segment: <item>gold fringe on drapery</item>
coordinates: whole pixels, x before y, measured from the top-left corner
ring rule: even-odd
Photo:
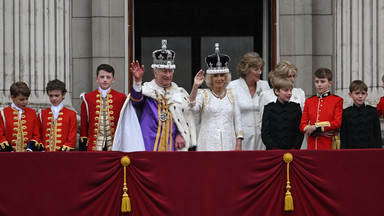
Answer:
[[[121,211],[122,213],[126,213],[131,211],[131,206],[130,199],[127,193],[128,190],[126,180],[126,167],[130,164],[130,160],[128,156],[123,156],[121,159],[121,163],[124,168],[124,176],[123,193],[122,200]]]
[[[284,162],[287,163],[287,181],[285,197],[285,205],[284,210],[287,211],[294,211],[293,198],[290,191],[291,189],[289,178],[289,165],[293,160],[293,155],[290,153],[285,153],[283,157]]]

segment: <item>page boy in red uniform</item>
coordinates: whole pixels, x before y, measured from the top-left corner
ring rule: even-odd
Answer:
[[[63,82],[57,79],[52,80],[47,83],[46,91],[49,97],[51,103],[51,107],[43,110],[39,116],[40,118],[42,133],[41,139],[46,151],[72,151],[76,148],[77,128],[77,124],[76,115],[75,111],[69,109],[63,106],[63,101],[67,91]]]
[[[340,128],[342,122],[343,102],[342,98],[331,94],[329,90],[332,84],[332,72],[326,68],[319,68],[314,72],[315,80],[315,86],[317,91],[317,95],[311,97],[306,100],[300,124],[300,130],[307,135],[309,135],[308,140],[308,149],[332,149],[332,138]]]
[[[115,73],[113,66],[106,64],[100,64],[96,71],[96,81],[99,85],[99,89],[87,94],[83,93],[80,95],[83,100],[81,107],[81,126],[80,135],[79,150],[84,151],[111,151],[116,128],[122,107],[126,99],[126,95],[111,89],[111,85],[115,82],[114,72]]]
[[[10,92],[12,101],[12,104],[1,111],[0,122],[0,151],[12,151],[16,152],[35,151],[44,151],[44,148],[40,141],[40,129],[38,120],[37,115],[35,110],[27,107],[29,97],[31,93],[29,88],[26,83],[20,81],[12,84],[10,88]]]

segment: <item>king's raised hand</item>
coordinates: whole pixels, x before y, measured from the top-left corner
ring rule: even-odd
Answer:
[[[140,68],[140,64],[138,60],[137,59],[135,63],[135,61],[131,63],[131,65],[130,69],[135,79],[135,82],[140,82],[142,79],[142,77],[145,71],[145,68],[143,64]]]

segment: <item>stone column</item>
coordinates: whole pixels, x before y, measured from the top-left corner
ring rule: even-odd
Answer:
[[[367,103],[375,107],[382,93],[379,93],[382,82],[381,78],[384,73],[384,62],[383,58],[384,50],[384,0],[336,0],[335,3],[335,23],[336,27],[335,38],[335,73],[334,86],[337,95],[342,96],[345,100],[345,106],[351,105],[352,101],[348,96],[350,82],[357,79],[363,80],[369,87]]]
[[[45,88],[48,81],[56,78],[66,83],[66,87],[68,91],[64,102],[67,107],[72,107],[71,96],[72,82],[72,78],[70,70],[70,16],[71,0],[0,0],[0,107],[8,106],[11,102],[9,89],[11,84],[17,81],[25,81],[31,90],[30,103],[30,107],[35,108],[44,108],[49,106],[49,99],[45,92]]]
[[[316,92],[314,85],[314,79],[313,75],[314,71],[320,67],[325,67],[330,68],[334,71],[333,61],[334,57],[334,7],[334,3],[330,0],[277,0],[278,6],[278,28],[280,32],[278,36],[279,49],[279,60],[286,60],[290,61],[298,67],[298,75],[295,81],[295,87],[303,89],[307,97],[313,96]]]
[[[90,92],[98,88],[96,81],[96,70],[97,66],[103,63],[110,64],[115,68],[115,81],[111,88],[121,92],[127,92],[128,88],[128,37],[126,33],[128,26],[128,0],[72,0],[71,25],[71,49],[73,85],[72,103],[80,115],[80,109],[82,101],[79,95],[83,92]]]

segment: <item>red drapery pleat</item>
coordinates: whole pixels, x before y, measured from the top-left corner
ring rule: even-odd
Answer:
[[[284,212],[284,200],[286,181],[286,164],[281,158],[288,151],[209,152],[140,152],[132,153],[110,152],[88,152],[0,153],[0,215],[165,215],[192,215],[350,215],[383,215],[384,209],[381,204],[384,199],[384,188],[382,181],[384,174],[384,150],[292,150],[293,161],[290,165],[290,178],[294,207],[294,212]],[[132,212],[124,214],[120,212],[123,183],[123,169],[119,160],[125,155],[129,156],[131,163],[127,169],[128,194],[131,200]]]

